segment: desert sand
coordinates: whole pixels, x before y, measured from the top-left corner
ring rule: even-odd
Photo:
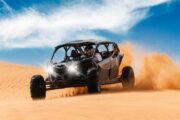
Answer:
[[[39,100],[35,101],[31,100],[29,88],[29,83],[32,75],[37,74],[41,74],[46,77],[46,72],[41,68],[29,66],[13,64],[12,63],[0,62],[0,114],[1,112],[0,120],[39,120],[60,119],[64,120],[68,119],[70,120],[75,119],[79,120],[80,119],[86,120],[87,119],[91,120],[92,119],[103,120],[107,119],[114,120],[135,120],[133,119],[142,120],[179,120],[180,118],[180,68],[178,64],[174,63],[167,55],[155,53],[145,54],[141,54],[142,56],[137,57],[138,53],[134,57],[132,46],[128,43],[124,43],[126,44],[121,45],[122,50],[126,55],[122,64],[122,66],[129,65],[129,64],[133,66],[135,70],[136,80],[136,87],[132,90],[123,90],[121,84],[106,86],[102,86],[102,93],[98,94],[91,95],[87,94],[87,88],[70,88],[58,90],[48,91],[47,96],[45,100]],[[121,73],[121,68],[118,72]]]
[[[35,101],[31,100],[29,90],[29,82],[32,75],[37,73],[46,75],[43,70],[38,68],[27,66],[18,65],[0,62],[0,70],[1,74],[0,81],[0,106],[1,120],[22,120],[27,119],[31,120],[38,119],[44,120],[53,119],[92,119],[117,119],[130,120],[134,119],[143,120],[147,119],[152,120],[180,120],[180,91],[176,90],[159,90],[139,88],[129,91],[122,89],[121,84],[114,85],[109,87],[105,86],[101,94],[89,95],[86,92],[86,88],[71,88],[59,90],[49,91],[47,93],[47,97],[45,100],[41,100]]]

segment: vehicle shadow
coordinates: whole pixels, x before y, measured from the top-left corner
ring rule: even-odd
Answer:
[[[106,88],[102,88],[102,92],[103,94],[110,93],[114,93],[127,92],[152,92],[161,91],[163,90],[155,89],[151,89],[147,88],[149,89],[143,88],[135,88],[137,87],[129,89],[119,88],[112,88],[114,89]]]

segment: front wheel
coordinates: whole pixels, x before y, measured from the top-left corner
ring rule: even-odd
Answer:
[[[99,84],[97,80],[97,69],[93,68],[89,70],[88,69],[87,80],[88,93],[97,93],[101,92],[101,89]]]
[[[31,78],[30,87],[30,91],[32,100],[33,99],[44,99],[46,96],[46,85],[44,79],[41,75],[35,75]]]
[[[134,88],[135,84],[135,78],[133,68],[129,66],[127,66],[123,68],[122,73],[122,77],[121,75],[122,81],[123,88]]]

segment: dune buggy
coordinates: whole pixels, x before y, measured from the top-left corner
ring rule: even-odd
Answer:
[[[48,76],[45,80],[42,75],[35,75],[31,78],[30,85],[30,91],[32,99],[41,99],[46,97],[46,91],[51,90],[69,87],[76,87],[87,86],[88,90],[88,93],[97,93],[101,91],[101,85],[117,83],[122,82],[123,87],[130,88],[134,87],[135,80],[133,68],[129,66],[125,66],[122,70],[121,77],[118,73],[119,71],[119,67],[123,58],[123,54],[121,54],[117,44],[113,42],[107,41],[84,40],[78,40],[67,43],[56,46],[50,61],[47,66]],[[94,50],[92,56],[87,56],[85,52],[86,46],[91,46]],[[100,55],[101,59],[98,61],[94,59],[96,54]]]

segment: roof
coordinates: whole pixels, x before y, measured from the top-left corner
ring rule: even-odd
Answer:
[[[99,40],[89,39],[87,40],[76,40],[63,44],[61,44],[55,47],[57,48],[65,46],[69,46],[68,45],[70,46],[79,45],[94,44],[107,43],[114,43],[106,40]]]

